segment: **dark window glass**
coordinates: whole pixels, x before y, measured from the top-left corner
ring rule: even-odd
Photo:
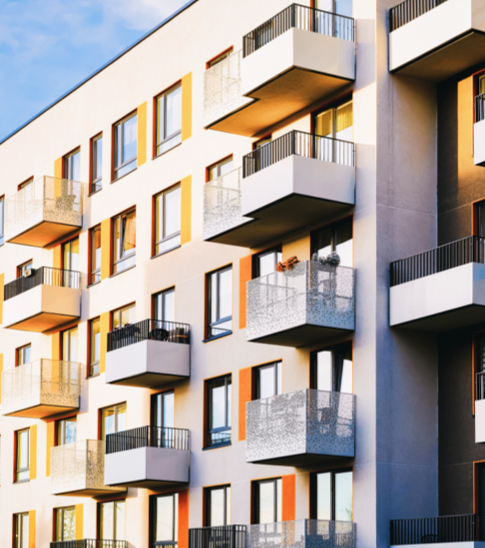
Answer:
[[[97,226],[90,230],[91,246],[90,252],[91,254],[91,262],[90,266],[91,270],[90,275],[90,284],[94,284],[101,281],[101,227]]]
[[[98,135],[100,136],[94,137],[91,141],[91,193],[96,192],[102,188],[102,145],[103,141],[102,134]]]
[[[253,278],[258,278],[275,272],[277,264],[282,261],[282,255],[281,246],[260,253],[253,256]]]
[[[156,394],[151,397],[151,424],[155,429],[154,435],[155,446],[169,448],[173,447],[174,442],[174,438],[172,430],[174,427],[174,391],[161,392],[163,393]]]
[[[68,507],[66,508],[59,508],[55,510],[55,541],[70,541],[75,540],[76,518],[75,507]]]
[[[68,179],[74,181],[80,181],[80,151],[79,149],[63,157],[63,178]]]
[[[136,262],[136,210],[132,210],[113,218],[113,273],[118,273],[135,266]]]
[[[276,479],[257,481],[253,483],[254,492],[255,523],[260,524],[273,523],[282,521],[282,482],[281,478],[274,478]]]
[[[352,471],[347,470],[345,471],[327,472],[315,473],[311,475],[311,490],[312,492],[311,519],[343,521],[352,521],[353,517],[352,503],[353,499],[353,475]]]
[[[16,451],[15,479],[17,482],[30,480],[30,429],[23,429],[25,430],[20,430],[15,433]]]
[[[177,546],[178,534],[178,493],[156,496],[151,497],[152,510],[151,515],[151,532],[152,542],[151,546],[156,547],[164,546],[166,547]]]
[[[350,342],[346,344],[312,353],[312,388],[319,390],[352,393],[352,347]]]
[[[268,398],[282,393],[282,387],[281,362],[277,362],[257,367],[254,371],[255,389],[255,395],[256,399]]]
[[[157,117],[156,140],[156,155],[162,154],[177,145],[181,143],[182,119],[182,88],[180,83],[166,92],[159,96],[156,100]]]
[[[76,442],[77,422],[77,417],[70,417],[65,419],[61,419],[56,422],[57,434],[56,442],[57,446],[66,444]]]
[[[312,236],[312,253],[316,253],[320,257],[325,257],[335,251],[340,257],[340,266],[353,267],[353,247],[352,224],[352,219],[350,218],[336,224],[316,231]]]
[[[205,506],[206,510],[205,521],[205,526],[214,527],[229,525],[231,524],[231,486],[227,485],[210,488],[205,488]]]
[[[228,267],[207,275],[208,291],[208,297],[207,310],[208,320],[207,333],[209,338],[229,333],[232,331],[232,267]]]
[[[231,443],[231,375],[228,375],[207,381],[207,401],[208,405],[207,428],[207,435],[206,446],[214,446]]]
[[[114,178],[115,180],[137,168],[137,133],[138,129],[137,122],[137,114],[132,114],[114,126]]]
[[[155,256],[180,246],[181,244],[181,187],[179,185],[159,194],[155,198]]]

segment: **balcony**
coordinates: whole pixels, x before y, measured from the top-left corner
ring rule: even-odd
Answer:
[[[253,248],[329,216],[341,213],[353,206],[355,191],[354,143],[338,140],[298,131],[292,131],[246,155],[243,159],[243,177],[241,181],[239,169],[206,184],[204,190],[204,239],[215,242]]]
[[[80,540],[70,541],[56,541],[50,543],[50,548],[128,548],[128,542],[120,540],[107,540],[85,539]]]
[[[208,527],[189,529],[189,548],[206,548],[210,546],[212,548],[247,548],[247,526],[243,525],[225,525],[227,526]]]
[[[390,325],[435,332],[448,331],[485,321],[485,239],[472,236],[396,262],[391,264],[390,310]]]
[[[42,419],[59,413],[78,409],[81,390],[81,365],[74,362],[43,359],[42,360],[22,365],[2,373],[1,399],[3,415],[29,418]]]
[[[322,98],[335,92],[355,79],[354,22],[351,18],[295,4],[293,4],[243,37],[243,51],[234,53],[205,72],[204,93],[204,124],[206,128],[253,137],[283,120],[319,102]]]
[[[476,97],[475,102],[475,112],[474,135],[474,164],[485,167],[485,94],[481,94]]]
[[[94,497],[121,492],[125,489],[107,486],[104,482],[105,468],[105,455],[104,442],[99,440],[86,440],[53,447],[51,451],[51,494],[58,495]]]
[[[84,184],[79,182],[45,176],[21,189],[14,195],[6,199],[5,208],[5,241],[12,243],[20,244],[43,248],[80,229],[82,225]]]
[[[354,457],[355,433],[355,396],[351,394],[306,389],[286,394],[247,402],[246,417],[246,462],[258,464],[270,464],[292,466],[305,466],[328,460]]]
[[[483,3],[479,0],[406,0],[390,10],[389,57],[389,70],[403,75],[434,82],[442,81],[483,62],[485,58],[485,20],[483,16]]]
[[[390,547],[406,545],[411,546],[419,545],[426,547],[449,546],[449,548],[481,548],[485,539],[484,516],[471,514],[467,515],[446,516],[420,519],[391,520],[390,525]]]
[[[247,341],[296,347],[317,343],[322,343],[336,336],[347,334],[353,331],[355,318],[354,307],[354,290],[355,282],[354,269],[347,267],[334,267],[315,261],[304,261],[299,263],[291,270],[277,272],[249,281],[247,285]]]
[[[144,426],[143,427],[108,435],[106,441],[105,472],[104,480],[106,485],[117,486],[156,489],[164,485],[184,484],[189,482],[190,456],[190,434],[188,430],[172,428],[160,428]]]
[[[4,328],[43,333],[57,327],[80,318],[81,312],[80,272],[47,267],[31,270],[31,275],[17,279],[4,286],[3,323]]]
[[[190,378],[190,326],[186,324],[149,319],[138,323],[125,326],[108,334],[108,344],[106,358],[106,383],[152,388],[176,381]]]

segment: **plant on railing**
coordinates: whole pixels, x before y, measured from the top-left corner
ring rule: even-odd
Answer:
[[[295,266],[297,264],[300,262],[296,256],[294,256],[283,262],[278,262],[276,266],[276,271],[279,272],[291,271]]]
[[[312,260],[313,262],[317,262],[321,264],[326,266],[335,267],[335,268],[339,266],[341,261],[340,256],[335,252],[331,252],[330,254],[325,257],[321,257],[316,253],[315,252],[312,256]]]

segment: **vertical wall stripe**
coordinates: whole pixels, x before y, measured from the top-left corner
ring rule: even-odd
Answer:
[[[61,268],[61,250],[62,246],[61,245],[57,245],[53,250],[53,267],[56,268]]]
[[[51,450],[54,446],[55,436],[55,424],[56,426],[55,420],[46,424],[47,429],[46,438],[46,477],[50,477],[51,465]]]
[[[252,392],[251,381],[251,368],[239,369],[239,391],[238,422],[239,420],[238,429],[238,437],[239,441],[244,441],[246,438],[246,403],[251,401]]]
[[[3,313],[4,293],[4,273],[0,273],[0,325],[3,324]]]
[[[101,280],[108,278],[110,276],[111,268],[110,262],[111,260],[111,219],[107,219],[101,222]]]
[[[191,191],[192,177],[189,176],[181,180],[181,243],[184,244],[190,242],[191,238],[191,218],[192,206]]]
[[[282,260],[285,261],[294,256],[296,256],[301,261],[310,260],[311,256],[311,242],[310,235],[306,236],[306,237],[284,244],[282,250]]]
[[[239,279],[239,329],[243,329],[246,328],[247,308],[247,283],[252,277],[252,255],[240,258]]]
[[[282,476],[282,521],[294,521],[296,513],[296,475],[294,474]]]
[[[178,533],[178,548],[188,548],[189,543],[188,541],[189,519],[189,490],[179,492]]]
[[[30,428],[30,480],[33,480],[37,478],[37,425],[32,425]]]
[[[84,532],[83,531],[83,504],[78,504],[76,505],[75,506],[75,540],[82,540]]]
[[[192,72],[182,78],[182,141],[189,139],[192,135]]]
[[[137,112],[138,128],[137,151],[137,165],[140,166],[146,163],[147,157],[147,101],[138,107]]]
[[[3,354],[0,354],[0,405],[1,403],[1,382],[3,371]]]
[[[54,177],[57,178],[62,178],[63,176],[63,159],[62,157],[55,160],[54,169]]]
[[[35,548],[36,536],[36,512],[35,510],[31,510],[30,512],[29,510],[29,537],[28,544],[29,548]]]
[[[105,371],[106,356],[107,348],[107,337],[109,332],[110,326],[110,314],[111,313],[107,312],[100,315],[100,335],[101,339],[100,344],[100,373],[104,373]]]
[[[55,333],[50,337],[52,337],[51,341],[52,347],[51,359],[55,360],[59,360],[60,358],[60,333],[58,332],[59,333]]]

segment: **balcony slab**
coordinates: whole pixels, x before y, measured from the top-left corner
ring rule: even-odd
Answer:
[[[404,545],[407,548],[485,548],[485,542],[479,541],[469,541],[467,542],[457,542],[435,543],[430,543],[399,545],[391,545],[391,548],[403,548]]]

